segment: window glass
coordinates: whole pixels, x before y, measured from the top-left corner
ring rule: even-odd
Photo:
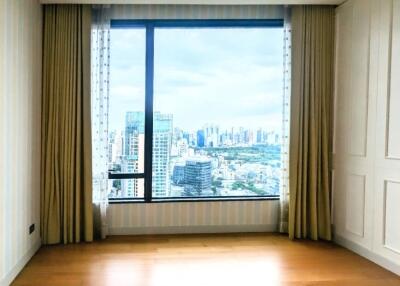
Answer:
[[[281,159],[280,155],[282,122],[283,92],[283,28],[156,28],[154,36],[154,71],[153,162],[152,183],[153,197],[182,197],[251,196],[279,195],[281,175]]]
[[[109,169],[116,173],[144,173],[144,150],[145,138],[144,133],[145,111],[145,75],[146,33],[145,28],[137,28],[133,29],[111,29],[110,60],[110,87],[109,110]],[[144,196],[144,187],[143,180],[133,179],[135,180],[109,180],[110,198],[132,198]]]

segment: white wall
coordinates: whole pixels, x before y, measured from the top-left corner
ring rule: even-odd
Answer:
[[[333,176],[334,204],[333,210],[334,218],[335,240],[345,246],[395,272],[400,275],[400,0],[351,0],[337,8],[336,75],[334,156]]]
[[[40,103],[41,81],[41,45],[42,13],[39,1],[33,0],[0,0],[0,285],[8,285],[15,276],[37,249],[40,245],[39,229],[40,171]],[[29,235],[28,228],[34,222],[36,227],[35,232]]]
[[[187,202],[165,203],[141,204],[115,204],[111,205],[107,214],[110,234],[144,234],[167,233],[205,233],[228,232],[247,232],[276,231],[278,227],[279,201],[276,200],[264,201],[227,201],[205,202]]]

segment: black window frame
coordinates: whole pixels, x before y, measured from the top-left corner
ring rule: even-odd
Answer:
[[[284,28],[284,19],[278,19],[199,19],[191,20],[181,19],[146,20],[112,19],[110,29],[121,29],[144,28],[146,33],[145,78],[145,103],[144,154],[144,173],[122,173],[109,170],[108,175],[108,179],[144,179],[144,198],[109,198],[109,203],[149,203],[172,202],[214,201],[238,201],[261,200],[279,200],[279,195],[259,196],[229,196],[177,197],[153,198],[152,193],[152,175],[153,121],[154,57],[154,32],[155,28],[258,28]]]

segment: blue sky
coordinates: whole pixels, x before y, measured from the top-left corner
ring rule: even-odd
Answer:
[[[174,126],[189,131],[195,131],[207,123],[218,124],[222,129],[234,127],[242,127],[254,129],[263,128],[280,132],[281,126],[283,78],[283,29],[254,28],[248,29],[231,28],[229,29],[156,29],[155,36],[154,111],[174,114]],[[110,129],[122,130],[124,126],[124,116],[127,111],[144,111],[145,55],[145,29],[112,30],[111,43]]]

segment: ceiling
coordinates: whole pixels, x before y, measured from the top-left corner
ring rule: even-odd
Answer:
[[[341,4],[347,0],[40,0],[40,2],[44,4],[55,3],[71,3],[88,4],[175,4],[182,5],[186,4],[191,5],[285,5],[283,4],[294,5],[316,4],[323,5],[337,5]]]

